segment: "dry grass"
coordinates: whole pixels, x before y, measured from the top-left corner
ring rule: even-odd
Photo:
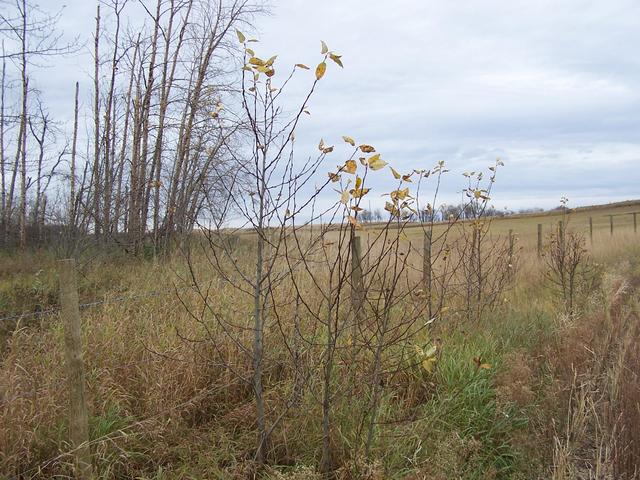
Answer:
[[[549,289],[544,285],[534,243],[520,233],[518,273],[504,301],[475,326],[463,323],[451,308],[433,333],[443,347],[434,376],[415,369],[384,377],[380,432],[373,461],[366,461],[352,449],[366,403],[368,370],[355,368],[363,387],[336,399],[335,427],[332,433],[336,451],[336,478],[616,478],[634,478],[640,450],[634,434],[639,430],[640,362],[637,292],[640,269],[625,259],[640,259],[637,236],[628,228],[609,238],[605,223],[597,232],[591,254],[609,273],[601,289],[584,299],[581,317],[560,316]],[[251,363],[211,316],[208,323],[194,321],[182,306],[202,304],[193,290],[185,289],[173,294],[146,297],[83,310],[83,329],[94,456],[100,478],[246,478],[255,474],[252,458],[255,441],[254,408],[251,389],[235,375],[250,375]],[[66,401],[61,322],[55,315],[33,324],[19,323],[6,340],[0,370],[0,475],[44,478],[70,473],[66,428]],[[283,287],[280,291],[282,322],[268,324],[265,386],[269,419],[287,411],[273,435],[266,478],[286,479],[315,478],[320,446],[319,361],[321,350],[316,344],[305,347],[299,368],[312,374],[299,400],[290,407],[296,373],[282,339],[293,336],[290,291]],[[185,285],[185,264],[178,258],[159,265],[144,262],[92,263],[84,269],[80,287],[83,300],[103,295],[113,298]],[[38,287],[51,306],[57,304],[54,265],[49,256],[42,254],[7,260],[0,273],[0,287],[10,301],[2,308],[32,309],[32,299],[15,296],[13,286],[32,285],[41,269]],[[235,338],[241,345],[250,342],[250,303],[247,297],[209,273],[205,262],[196,262],[200,275],[208,280],[218,315],[237,326]],[[323,340],[317,325],[302,322],[310,339]],[[338,360],[338,379],[351,372],[346,355]],[[474,356],[493,365],[489,370],[477,370]],[[410,275],[417,281],[420,262],[416,255]],[[550,448],[538,448],[546,440]],[[413,255],[407,242],[406,255]]]

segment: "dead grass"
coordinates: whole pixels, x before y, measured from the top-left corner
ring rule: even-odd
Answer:
[[[584,314],[578,317],[561,316],[541,278],[541,265],[529,241],[520,241],[518,273],[503,302],[475,327],[460,322],[453,307],[437,330],[444,352],[434,377],[405,373],[385,376],[381,429],[374,460],[364,461],[351,447],[367,399],[364,387],[337,401],[335,437],[337,478],[537,478],[635,478],[640,449],[635,433],[639,431],[640,361],[638,306],[638,263],[620,260],[640,258],[637,236],[618,230],[612,240],[603,235],[590,251],[609,273],[601,289],[584,299]],[[247,478],[256,474],[252,460],[255,431],[252,391],[234,372],[249,375],[251,363],[223,333],[218,323],[198,324],[185,311],[181,302],[197,307],[199,300],[188,288],[180,296],[160,295],[83,310],[83,323],[93,450],[100,478]],[[0,369],[0,475],[48,478],[69,473],[66,438],[66,395],[60,319],[50,316],[35,324],[18,323],[7,339]],[[292,335],[293,306],[284,308],[282,325],[270,324],[265,347],[268,352],[265,380],[269,418],[288,410],[273,434],[269,468],[261,474],[267,479],[314,479],[320,448],[320,408],[317,398],[319,348],[307,347],[302,367],[313,374],[299,401],[289,407],[295,376],[281,334]],[[83,272],[81,290],[83,298],[143,293],[185,284],[184,265],[178,257],[159,265],[143,262],[90,264]],[[44,254],[9,260],[0,273],[0,287],[7,293],[16,285],[33,283],[37,271],[44,270],[43,290],[55,305],[57,288],[53,261]],[[217,278],[209,277],[219,315],[238,326],[251,321],[248,299]],[[492,364],[492,369],[476,372],[473,361],[475,355]],[[14,296],[10,307],[32,308],[28,294],[21,301]],[[322,340],[317,325],[303,324],[311,339]],[[206,341],[205,329],[210,328],[218,342]],[[252,332],[248,330],[238,339],[249,342]],[[198,265],[206,276],[204,261]]]

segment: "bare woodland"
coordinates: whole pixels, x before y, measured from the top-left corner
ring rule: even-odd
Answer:
[[[51,14],[24,0],[3,2],[2,26],[3,42],[0,146],[2,197],[2,242],[23,247],[42,240],[47,225],[50,233],[76,239],[90,235],[102,243],[114,243],[137,254],[145,243],[155,250],[165,247],[170,238],[190,231],[206,200],[210,202],[227,192],[224,185],[235,185],[235,154],[245,135],[246,122],[243,116],[227,110],[222,120],[221,112],[238,92],[235,62],[238,52],[235,30],[253,18],[262,8],[249,2],[159,1],[149,9],[143,4],[144,26],[135,29],[122,19],[130,8],[141,9],[139,3],[120,0],[97,3],[93,43],[93,84],[69,85],[76,93],[74,125],[64,125],[51,115],[31,77],[34,71],[88,46],[80,44],[80,39],[69,41],[56,29],[62,11]]]

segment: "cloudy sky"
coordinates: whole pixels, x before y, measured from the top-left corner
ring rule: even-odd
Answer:
[[[272,0],[271,15],[256,18],[257,53],[264,57],[278,53],[278,67],[301,62],[314,66],[320,59],[320,39],[343,58],[345,69],[331,64],[310,104],[311,115],[301,127],[298,152],[313,154],[319,139],[339,145],[342,134],[375,146],[398,171],[431,166],[444,159],[453,171],[442,200],[455,201],[463,184],[461,172],[489,166],[499,156],[505,163],[493,196],[497,208],[554,207],[564,194],[573,206],[640,198],[640,3],[636,0],[585,1],[509,0],[396,0],[392,2],[365,0]],[[71,86],[79,76],[89,86],[90,63],[83,61],[74,69],[67,60],[47,71],[51,101],[60,105],[71,105]],[[68,0],[62,27],[87,39],[92,33],[95,4],[92,0]],[[302,91],[294,87],[289,93],[292,107]],[[61,5],[55,0],[42,0],[44,8]],[[331,165],[344,161],[338,148]]]

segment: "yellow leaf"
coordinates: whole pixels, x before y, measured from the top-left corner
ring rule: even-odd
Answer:
[[[425,353],[425,356],[429,358],[433,357],[436,355],[437,351],[437,347],[436,345],[432,345]]]
[[[410,175],[404,175],[403,177],[402,175],[402,180],[406,182],[411,182],[412,184],[412,181],[410,177],[412,176]]]
[[[273,64],[277,57],[277,55],[273,55],[265,64],[265,65],[269,66],[273,65]]]
[[[256,56],[255,55],[255,52],[251,49],[250,48],[246,48],[245,51],[252,57]]]
[[[374,155],[368,159],[368,164],[371,169],[375,171],[380,169],[387,165],[387,162],[386,162],[380,158],[380,154],[375,154],[377,155]]]
[[[375,148],[370,145],[369,145],[364,144],[359,146],[360,150],[364,153],[371,153],[375,152]]]
[[[435,369],[436,359],[434,358],[430,358],[423,360],[421,363],[424,370],[431,374],[433,373]]]
[[[400,190],[395,190],[390,193],[391,198],[394,200],[402,200],[406,199],[409,195],[409,189],[407,186],[407,188]]]
[[[360,198],[361,198],[365,195],[370,191],[370,188],[365,188],[363,189],[352,189],[350,192],[355,199]]]
[[[388,167],[390,168],[395,179],[400,179],[401,177],[400,173],[399,173],[392,167]]]
[[[328,174],[329,179],[334,183],[339,181],[341,177],[340,176],[340,175],[330,172]]]
[[[245,35],[243,33],[236,29],[236,33],[239,41],[241,42],[239,43],[244,43],[246,39]]]
[[[353,146],[355,146],[355,142],[353,138],[349,136],[342,136],[343,140],[347,143]]]
[[[332,60],[341,67],[343,67],[343,64],[341,60],[341,56],[335,55],[337,54],[330,53],[329,56],[331,59]]]
[[[482,363],[479,367],[479,368],[484,369],[491,369],[491,365],[488,363]]]
[[[357,165],[355,161],[353,160],[347,160],[344,165],[343,170],[347,173],[351,174],[355,174],[357,169]]]
[[[260,66],[264,66],[265,64],[265,62],[261,59],[257,57],[254,56],[249,59],[249,63],[253,65]]]
[[[315,72],[316,76],[316,79],[319,80],[323,77],[326,71],[326,64],[324,61],[319,64],[318,65]]]
[[[299,63],[294,65],[296,66],[295,67],[301,68],[302,69],[309,70],[309,67],[303,64]]]
[[[341,197],[340,202],[346,205],[349,201],[350,195],[349,196],[349,191],[345,190],[341,192]]]
[[[392,216],[396,216],[396,217],[400,216],[400,212],[398,208],[392,203],[390,202],[386,202],[385,205],[385,210],[389,212]]]
[[[355,188],[356,190],[360,189],[360,188],[362,184],[362,179],[359,175],[358,177],[357,175],[355,183]]]
[[[328,52],[328,48],[325,42],[323,41],[321,41],[321,54],[326,54]]]

